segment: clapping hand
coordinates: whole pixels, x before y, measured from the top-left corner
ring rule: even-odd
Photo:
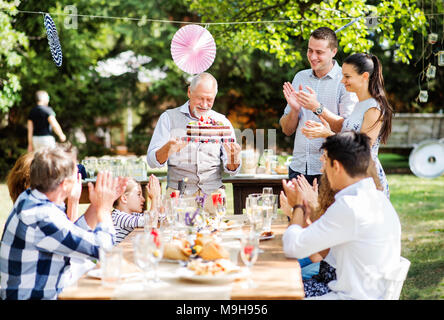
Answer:
[[[292,208],[296,205],[298,204],[302,204],[303,200],[302,193],[298,190],[297,185],[297,180],[293,178],[292,181],[290,181],[282,180],[283,188],[285,195],[287,198],[288,203]]]
[[[297,93],[290,82],[285,82],[283,86],[283,90],[284,96],[287,102],[291,108],[297,111],[299,111],[301,107],[297,99]],[[301,85],[300,88],[301,89],[302,89]]]
[[[98,173],[95,185],[90,182],[88,184],[89,197],[92,205],[94,205],[97,211],[100,209],[110,212],[112,208],[114,201],[118,199],[122,195],[126,188],[129,178],[125,177],[113,178],[112,173],[108,171],[100,172]]]
[[[302,128],[301,131],[306,137],[310,139],[319,138],[326,138],[329,136],[334,135],[327,121],[321,117],[319,117],[322,123],[317,122],[315,121],[309,120],[305,122],[305,127]]]
[[[148,184],[146,185],[146,189],[148,197],[150,198],[154,205],[154,207],[155,207],[161,204],[156,202],[160,201],[161,194],[161,188],[160,183],[158,179],[155,175],[151,174],[148,180]]]
[[[82,189],[82,180],[81,173],[77,172],[77,177],[74,181],[74,184],[71,190],[71,192],[68,196],[67,201],[67,211],[66,211],[68,219],[73,222],[77,220],[78,216],[78,206],[81,195]]]
[[[125,192],[129,178],[128,177],[124,177],[120,176],[117,179],[117,185],[115,189],[115,196],[114,194],[115,199],[114,201],[120,198],[123,193]]]
[[[74,182],[74,185],[69,196],[68,197],[68,201],[79,201],[81,195],[82,189],[82,180],[81,173],[78,172],[77,174],[77,178]]]
[[[299,222],[295,222],[303,227],[306,227],[311,224],[310,216],[311,212],[311,208],[308,202],[304,199],[299,187],[296,179],[292,179],[292,181],[288,181],[283,180],[283,187],[284,191],[281,192],[280,197],[280,201],[281,207],[284,212],[290,219],[292,222],[293,214],[293,207],[298,204],[304,206],[304,216],[299,218]]]
[[[286,196],[285,195],[284,191],[281,191],[280,194],[280,205],[281,209],[287,217],[291,218],[292,214],[292,207],[288,204],[288,200]]]
[[[313,186],[311,186],[304,176],[305,175],[299,175],[297,178],[297,183],[296,187],[301,194],[303,195],[303,199],[310,205],[315,209],[318,205],[318,185],[316,177],[313,182]]]
[[[306,92],[302,90],[302,86],[300,86],[300,90],[296,94],[295,93],[297,102],[305,108],[311,111],[314,111],[318,106],[319,108],[319,103],[317,100],[316,93],[311,87],[307,86],[306,85],[306,89],[309,91],[307,92]]]

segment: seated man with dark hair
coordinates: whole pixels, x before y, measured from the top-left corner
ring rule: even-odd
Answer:
[[[59,147],[41,149],[35,153],[30,169],[30,187],[19,195],[6,222],[0,245],[0,298],[17,300],[30,299],[54,299],[72,279],[73,259],[77,265],[80,259],[98,259],[100,249],[111,249],[114,244],[115,231],[110,213],[114,202],[126,187],[127,179],[113,178],[110,172],[99,173],[95,186],[88,184],[91,204],[83,216],[74,223],[67,218],[65,211],[65,200],[73,192],[81,192],[81,181],[78,177],[75,151]]]
[[[283,182],[284,188],[288,203],[292,208],[290,224],[283,236],[283,246],[286,257],[303,258],[322,251],[326,249],[330,249],[324,260],[336,270],[336,280],[329,281],[326,295],[316,297],[322,299],[381,299],[385,291],[384,275],[399,266],[401,249],[401,225],[397,214],[392,205],[383,192],[377,190],[373,179],[366,174],[371,155],[368,136],[351,131],[341,133],[328,137],[321,147],[324,151],[322,156],[323,170],[333,190],[337,191],[334,202],[320,218],[307,226],[307,213],[301,195],[291,183]]]

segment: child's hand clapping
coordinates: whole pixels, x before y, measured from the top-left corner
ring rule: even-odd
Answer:
[[[149,178],[148,183],[146,186],[147,193],[152,203],[152,208],[153,208],[157,207],[160,203],[161,193],[161,188],[160,183],[158,179],[155,175],[151,174]]]

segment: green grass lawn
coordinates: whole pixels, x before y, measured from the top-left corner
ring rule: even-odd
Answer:
[[[409,156],[406,156],[397,154],[389,153],[379,153],[378,157],[380,161],[382,166],[384,169],[399,168],[409,168]]]
[[[411,266],[401,294],[401,299],[422,299],[433,300],[444,299],[444,176],[434,179],[423,179],[410,175],[388,175],[391,196],[391,200],[400,217],[402,228],[402,255],[411,261]],[[12,207],[11,201],[5,184],[0,184],[0,203],[2,210],[0,214],[0,231],[2,234],[5,221]],[[232,185],[227,183],[228,213],[233,213]],[[82,214],[88,205],[81,205],[80,210]]]
[[[391,201],[399,215],[402,227],[402,255],[412,262],[401,296],[402,299],[444,299],[444,175],[436,179],[421,179],[411,175],[389,175],[388,180],[391,193]]]

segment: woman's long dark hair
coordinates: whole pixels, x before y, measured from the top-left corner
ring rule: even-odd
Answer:
[[[345,59],[343,63],[352,65],[358,74],[362,74],[365,72],[369,72],[369,93],[379,104],[381,108],[381,114],[377,121],[382,121],[382,126],[379,135],[382,143],[386,143],[387,140],[391,132],[392,124],[392,119],[394,111],[387,99],[384,87],[384,81],[382,73],[382,66],[378,59],[375,55],[362,53],[357,53],[351,55]]]

